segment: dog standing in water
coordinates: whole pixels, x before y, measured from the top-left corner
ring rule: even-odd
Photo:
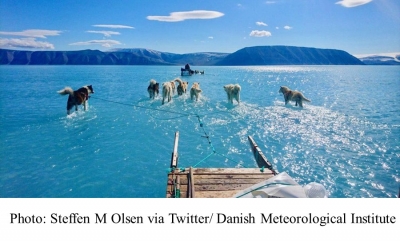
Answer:
[[[228,100],[229,103],[233,104],[233,99],[235,99],[238,103],[239,105],[240,101],[240,96],[241,86],[238,84],[229,84],[224,86],[224,90],[226,91]]]
[[[287,87],[285,86],[281,86],[279,90],[280,93],[283,93],[285,102],[285,106],[289,101],[294,101],[296,106],[299,104],[300,107],[303,107],[303,101],[310,102],[312,101],[308,99],[300,92],[295,90],[291,90]]]
[[[198,101],[200,94],[203,91],[200,88],[200,84],[198,82],[194,82],[190,90],[191,101],[192,100],[193,100],[195,97],[197,102]]]
[[[93,94],[94,92],[92,85],[86,85],[88,86],[84,86],[79,89],[74,91],[71,87],[66,87],[62,90],[58,91],[59,94],[64,95],[69,95],[67,103],[67,112],[68,116],[70,114],[70,110],[75,106],[75,111],[78,111],[78,105],[83,105],[86,112],[87,108],[87,102],[89,98],[89,94]]]
[[[178,95],[182,95],[182,94],[186,93],[187,88],[189,83],[186,81],[182,81],[181,79],[177,78],[174,80],[179,83],[178,84],[177,91]]]
[[[154,99],[159,93],[159,83],[157,83],[153,78],[152,80],[151,78],[150,83],[147,89],[147,90],[149,94],[150,99]]]
[[[173,88],[171,82],[165,82],[164,84],[163,82],[163,86],[162,95],[163,93],[162,105],[164,104],[166,99],[167,99],[168,102],[170,102],[172,98],[173,90]]]
[[[172,91],[171,95],[174,95],[176,87],[175,82],[175,80],[171,80],[173,81],[170,81],[170,83]]]

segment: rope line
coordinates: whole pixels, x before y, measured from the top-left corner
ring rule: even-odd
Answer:
[[[185,113],[173,111],[168,110],[164,110],[156,108],[149,107],[136,105],[132,104],[115,101],[107,99],[100,98],[92,96],[89,97],[91,98],[101,100],[107,102],[109,102],[123,105],[128,106],[136,107],[151,110],[155,110],[157,111],[170,113],[174,114],[178,114],[184,116],[196,116],[196,117],[200,116],[200,115],[193,113]],[[232,113],[227,111],[221,110],[217,110],[219,111],[216,111],[208,113],[208,115],[211,115],[219,113]]]
[[[235,162],[234,160],[233,160],[229,158],[225,155],[217,152],[214,147],[211,141],[210,137],[206,131],[204,127],[204,125],[199,115],[196,115],[197,118],[199,122],[201,129],[202,127],[203,132],[205,135],[201,137],[205,137],[208,141],[209,144],[212,149],[213,152],[208,155],[208,156],[204,158],[195,165],[192,167],[196,167],[199,164],[207,159],[211,156],[215,154],[223,157],[231,161]],[[239,162],[236,162],[238,165],[239,165]]]
[[[206,160],[211,156],[216,153],[214,152],[211,153],[207,156],[194,165],[193,168],[197,166],[199,164]]]
[[[92,98],[102,100],[108,102],[124,105],[129,106],[141,108],[146,109],[152,110],[156,110],[158,111],[170,113],[177,114],[184,116],[195,116],[196,114],[189,113],[191,114],[177,112],[175,111],[165,110],[154,108],[142,106],[131,104],[115,101],[100,98],[91,96],[90,98]]]
[[[218,155],[223,157],[233,162],[235,162],[239,165],[240,163],[233,160],[229,158],[225,155],[217,152],[214,147],[210,138],[204,127],[204,125],[201,119],[201,115],[194,113],[185,113],[167,110],[165,110],[154,108],[142,106],[126,103],[110,100],[91,96],[89,97],[92,98],[104,101],[123,105],[128,106],[157,111],[175,114],[180,115],[176,117],[161,119],[162,118],[157,118],[155,119],[164,120],[178,119],[178,118],[194,116],[197,117],[199,123],[201,128],[202,128],[204,135],[205,136],[200,136],[207,139],[208,143],[212,149],[212,152],[193,166],[194,167],[203,162],[213,155]],[[218,111],[213,111],[215,112],[208,113],[208,115],[212,115],[218,113],[229,113],[231,112],[220,110]]]

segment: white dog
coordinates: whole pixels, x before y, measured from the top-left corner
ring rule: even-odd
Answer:
[[[299,104],[300,107],[303,107],[303,101],[310,102],[312,101],[310,100],[304,96],[301,92],[295,90],[291,90],[287,87],[285,86],[281,86],[279,90],[280,93],[283,93],[285,102],[285,106],[289,101],[294,101],[296,106]]]
[[[175,92],[176,87],[175,84],[175,80],[171,80],[173,81],[170,81],[172,90],[172,94],[171,94],[172,96]]]
[[[200,84],[198,82],[194,82],[191,88],[190,93],[191,99],[192,101],[195,96],[196,100],[197,101],[198,101],[200,94],[203,91],[200,88]]]
[[[163,95],[162,104],[166,103],[165,102],[165,100],[166,98],[168,102],[170,102],[172,98],[172,94],[173,90],[172,87],[171,82],[166,82],[164,83],[163,84],[163,89],[162,93]]]
[[[239,104],[240,102],[240,96],[241,86],[238,84],[229,84],[224,86],[224,90],[226,91],[228,99],[228,102],[233,104],[233,99],[235,99]]]

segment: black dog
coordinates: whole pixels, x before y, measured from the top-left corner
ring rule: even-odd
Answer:
[[[156,98],[154,97],[159,94],[159,82],[158,84],[155,80],[152,79],[151,81],[150,79],[150,83],[147,89],[150,98],[152,99]]]
[[[59,94],[64,95],[69,94],[69,97],[67,103],[67,112],[68,116],[70,114],[70,110],[75,106],[75,110],[77,111],[78,109],[78,105],[82,105],[83,104],[85,112],[87,109],[87,102],[90,96],[88,95],[94,93],[94,91],[91,84],[87,86],[84,86],[79,89],[75,91],[71,88],[70,87],[66,87],[62,90],[58,91]]]

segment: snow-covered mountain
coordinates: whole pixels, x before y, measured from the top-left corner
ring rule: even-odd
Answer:
[[[362,62],[368,65],[400,65],[400,53],[382,53],[384,54],[380,54],[360,55],[356,55]]]

